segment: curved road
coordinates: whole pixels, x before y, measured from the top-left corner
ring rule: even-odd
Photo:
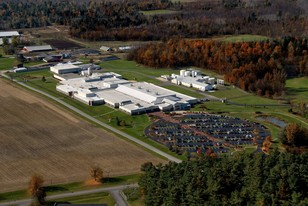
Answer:
[[[138,187],[138,185],[136,184],[131,184],[129,185],[123,185],[110,187],[95,189],[79,191],[76,192],[64,193],[56,195],[47,196],[46,199],[47,201],[64,198],[77,196],[90,194],[102,192],[109,192],[113,197],[116,202],[116,205],[119,206],[129,206],[120,194],[120,191],[127,188]],[[21,206],[29,206],[32,201],[32,199],[23,199],[25,200],[20,200],[8,202],[0,203],[0,206],[18,205]]]
[[[48,97],[63,105],[73,111],[93,122],[105,128],[134,142],[166,158],[170,161],[177,162],[175,163],[179,163],[183,160],[181,160],[166,153],[161,151],[158,149],[140,140],[136,139],[136,138],[121,131],[112,127],[109,125],[100,121],[89,115],[80,110],[65,102],[60,99],[38,89],[32,87],[22,82],[16,81],[18,80],[12,80],[15,82],[24,87]],[[3,73],[1,75],[9,79],[11,78],[9,77]]]

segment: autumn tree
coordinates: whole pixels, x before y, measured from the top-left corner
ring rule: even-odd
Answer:
[[[282,133],[280,138],[281,138],[282,143],[287,145],[294,146],[298,146],[296,147],[303,146],[308,146],[308,129],[305,128],[299,125],[299,124],[292,123],[287,125]]]
[[[96,165],[97,166],[92,166],[91,170],[90,171],[90,176],[97,182],[102,182],[103,176],[103,171],[100,167]]]
[[[267,154],[268,154],[270,149],[272,145],[272,140],[270,136],[267,136],[263,142],[262,149],[263,152]]]
[[[40,205],[44,204],[46,195],[46,193],[43,186],[44,181],[42,177],[40,175],[36,175],[36,174],[32,176],[30,181],[29,184],[28,191],[32,197],[33,198],[33,202],[32,205]]]

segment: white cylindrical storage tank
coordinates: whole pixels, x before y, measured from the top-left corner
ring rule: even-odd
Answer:
[[[176,74],[171,74],[171,78],[174,78],[172,79],[176,78]]]
[[[180,70],[180,76],[184,76],[186,71],[187,70]]]
[[[89,66],[88,69],[88,74],[90,77],[91,73],[91,66]]]

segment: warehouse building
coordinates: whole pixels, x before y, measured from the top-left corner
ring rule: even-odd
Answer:
[[[145,113],[155,111],[162,111],[183,110],[191,108],[191,105],[198,103],[198,99],[179,93],[145,82],[130,82],[122,78],[122,76],[112,72],[106,73],[94,73],[89,76],[65,80],[60,82],[62,84],[57,86],[57,90],[89,105],[94,105],[107,104],[115,108],[118,108],[132,115]]]
[[[77,65],[73,62],[74,63],[64,63],[66,64],[60,63],[58,64],[50,67],[50,71],[54,73],[53,74],[54,78],[55,78],[62,81],[65,80],[69,79],[76,78],[80,77],[80,75],[85,76],[90,76],[92,72],[92,71],[99,70],[102,68],[98,65],[92,64],[81,64]],[[82,62],[78,62],[76,63],[80,63]]]
[[[26,53],[37,52],[42,52],[51,51],[54,49],[49,45],[41,45],[39,46],[25,46],[22,51]]]

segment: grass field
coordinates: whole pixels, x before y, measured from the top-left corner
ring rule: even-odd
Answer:
[[[163,161],[146,152],[142,149],[123,140],[105,131],[79,119],[75,116],[41,98],[27,92],[21,90],[7,81],[0,80],[0,101],[3,105],[0,109],[2,116],[0,120],[1,129],[0,144],[0,164],[2,165],[0,169],[0,192],[11,191],[21,188],[25,188],[31,176],[35,173],[41,174],[48,184],[73,182],[87,179],[89,170],[92,165],[97,164],[110,172],[109,176],[115,176],[139,172],[141,164],[148,161],[161,162]]]
[[[58,199],[54,199],[54,200],[48,202],[47,205],[53,206],[56,203],[76,204],[106,204],[112,206],[110,205],[115,205],[116,202],[110,194],[106,192],[99,192],[101,193],[96,193],[85,195],[83,195],[72,197]]]
[[[296,102],[302,101],[307,103],[308,101],[308,77],[299,77],[301,78],[297,78],[287,79],[286,83],[287,95],[290,99],[295,101]]]
[[[223,38],[222,41],[227,42],[250,42],[265,41],[269,39],[269,38],[265,36],[255,35],[239,35],[237,36],[232,36]]]
[[[158,77],[164,74],[180,73],[179,72],[179,70],[164,68],[160,68],[148,67],[141,65],[140,65],[133,61],[121,60],[114,60],[116,61],[111,61],[103,62],[99,65],[103,68],[108,71],[110,70],[111,71],[122,74],[122,73],[126,72],[130,73],[134,73],[134,75],[138,75],[136,77],[137,81],[141,81],[137,79],[140,77],[147,77],[149,78]],[[134,78],[127,78],[130,79],[134,80]]]
[[[1,57],[0,60],[0,70],[8,70],[13,68],[13,67],[17,62],[18,61],[14,58]]]

